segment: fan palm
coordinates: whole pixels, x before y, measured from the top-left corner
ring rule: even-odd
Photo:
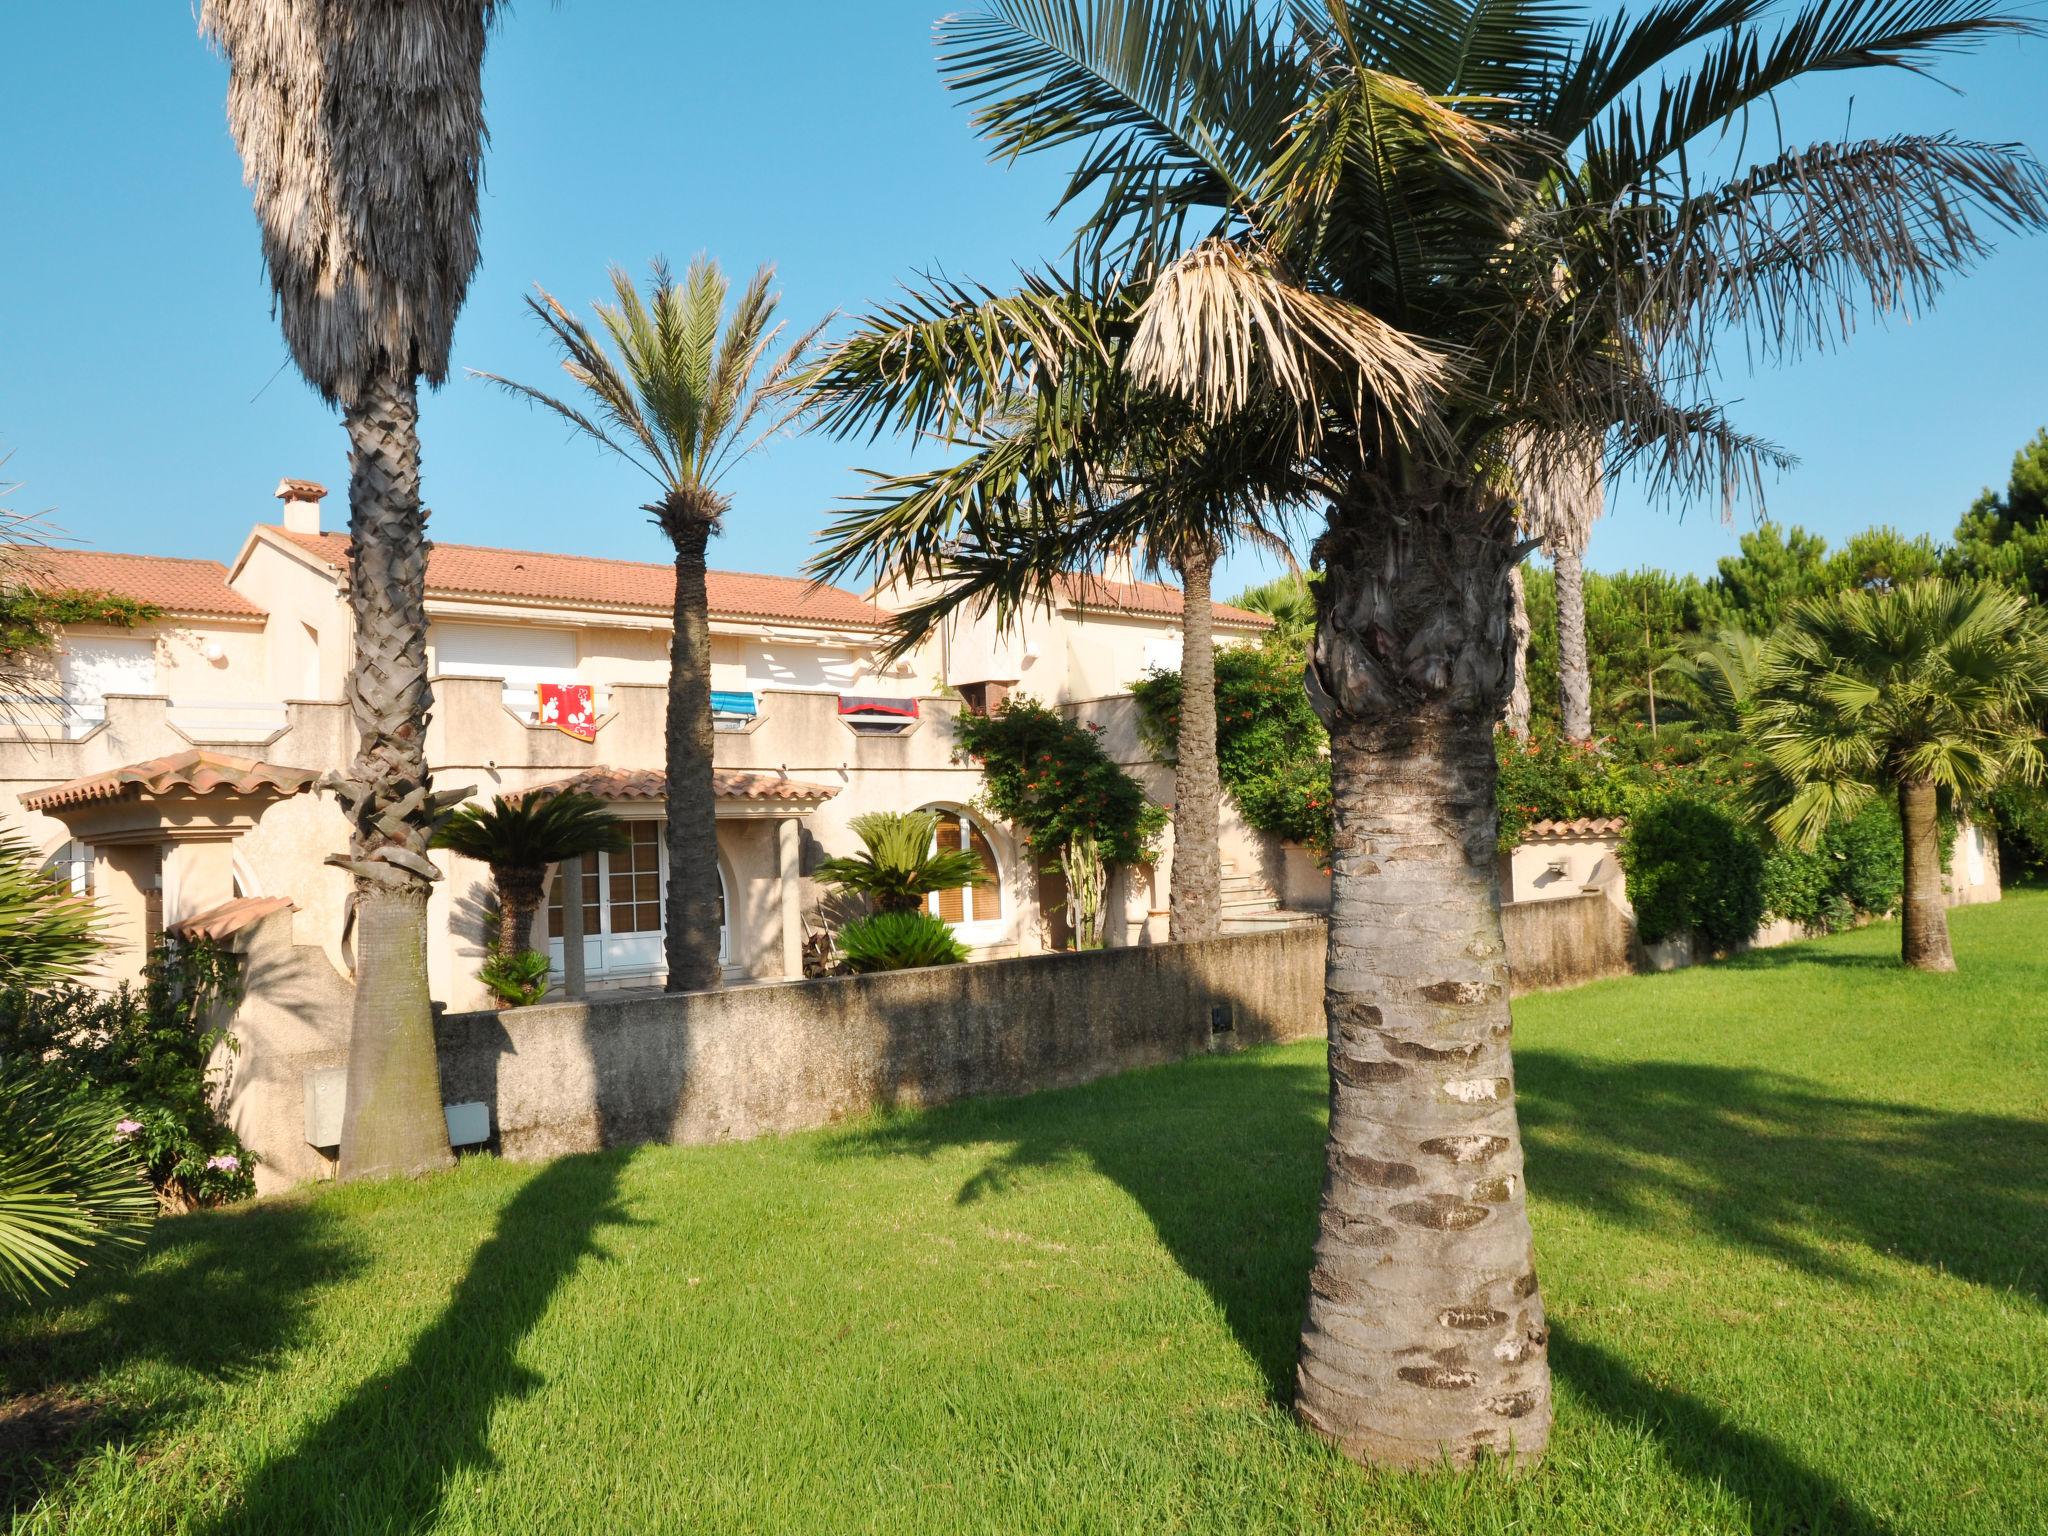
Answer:
[[[436,797],[426,762],[426,515],[420,492],[417,382],[445,380],[453,327],[478,261],[478,197],[485,133],[481,64],[503,0],[424,0],[402,5],[357,6],[330,0],[201,0],[199,24],[229,63],[227,111],[261,227],[264,260],[286,342],[301,373],[327,403],[340,406],[350,445],[350,599],[354,659],[346,685],[359,739],[350,769],[329,781],[351,821],[351,850],[342,864],[354,875],[357,973],[340,1162],[342,1178],[422,1171],[451,1163],[440,1096],[426,964],[426,897],[437,872],[427,853],[437,815],[453,797]]]
[[[489,805],[467,804],[455,810],[436,832],[433,845],[484,862],[490,869],[498,903],[499,926],[494,953],[510,957],[529,949],[532,924],[542,900],[548,868],[562,861],[625,848],[629,840],[624,826],[601,799],[578,791],[494,797]]]
[[[1905,874],[1901,944],[1904,964],[1930,972],[1955,969],[1941,881],[1940,798],[1966,810],[2007,782],[2039,784],[2048,765],[2048,628],[2022,595],[2005,588],[1933,579],[1890,590],[1851,590],[1802,601],[1765,646],[1747,725],[1766,767],[1758,788],[1777,834],[1811,847],[1829,827],[1884,794],[1897,798],[1904,840]]]
[[[918,911],[931,893],[986,882],[979,855],[969,849],[940,849],[936,841],[940,817],[934,812],[870,812],[852,818],[848,825],[864,845],[861,853],[825,859],[814,873],[819,881],[866,898],[877,913]]]
[[[1647,466],[1653,485],[1752,495],[1783,452],[1731,425],[1706,386],[1718,340],[1739,333],[1767,357],[1837,340],[1866,308],[1913,309],[1989,250],[1988,230],[2048,223],[2048,185],[2026,150],[1938,133],[1787,150],[1726,178],[1702,179],[1687,152],[1815,71],[1905,65],[2033,25],[1984,0],[1813,0],[1772,28],[1770,0],[1672,0],[1591,22],[1577,6],[1473,0],[990,0],[985,10],[941,24],[942,67],[1000,156],[1067,148],[1079,155],[1061,204],[1081,209],[1076,269],[1129,273],[1130,328],[1091,327],[1054,293],[1005,306],[942,284],[897,305],[845,345],[840,419],[967,431],[1027,394],[1040,432],[1040,487],[1061,483],[1062,449],[1085,448],[1085,377],[1106,364],[1220,424],[1272,396],[1291,409],[1297,478],[1327,506],[1309,687],[1332,732],[1335,883],[1327,980],[1332,1082],[1330,1149],[1297,1383],[1298,1412],[1354,1456],[1405,1466],[1542,1453],[1551,1418],[1546,1333],[1523,1194],[1496,863],[1493,732],[1510,684],[1508,574],[1526,549],[1514,479],[1598,456]]]
[[[667,991],[705,991],[719,986],[720,891],[716,848],[707,549],[730,505],[718,485],[733,467],[791,419],[778,405],[777,387],[818,333],[815,327],[775,359],[769,356],[782,332],[771,267],[761,267],[727,314],[728,283],[716,263],[700,256],[679,284],[665,261],[654,261],[652,291],[644,300],[623,267],[610,271],[615,302],[594,306],[610,345],[543,288],[526,302],[563,355],[562,369],[588,397],[588,408],[493,373],[476,375],[554,413],[655,481],[659,497],[643,506],[674,549],[675,582],[666,737],[666,837],[670,874],[663,917]]]
[[[0,831],[0,990],[35,990],[75,982],[102,945],[101,926],[91,900],[77,896],[37,868],[30,845],[16,834]]]
[[[18,1299],[62,1287],[98,1253],[138,1247],[158,1207],[156,1195],[116,1133],[113,1117],[92,1100],[75,1097],[69,1084],[13,1066],[0,1073],[0,1290]]]

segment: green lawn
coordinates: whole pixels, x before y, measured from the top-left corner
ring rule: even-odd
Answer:
[[[1518,1051],[1541,1271],[1552,1315],[1559,1407],[1550,1460],[1528,1478],[1370,1476],[1296,1429],[1284,1407],[1319,1182],[1323,1078],[1318,1043],[1206,1059],[1030,1100],[973,1104],[836,1133],[706,1150],[647,1149],[527,1167],[477,1160],[421,1186],[338,1190],[162,1224],[145,1263],[5,1327],[5,1394],[39,1394],[0,1421],[0,1468],[18,1529],[94,1531],[802,1532],[1077,1531],[2014,1533],[2048,1526],[2048,896],[2027,894],[1955,916],[1960,977],[1902,975],[1891,926],[1678,975],[1611,982],[1521,1002]]]

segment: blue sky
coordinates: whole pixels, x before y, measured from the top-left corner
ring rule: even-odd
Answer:
[[[792,320],[864,308],[917,268],[998,280],[1065,245],[1065,229],[1046,223],[1061,161],[992,166],[934,70],[929,25],[946,0],[797,0],[776,8],[772,31],[755,8],[655,0],[526,0],[493,45],[487,81],[492,135],[483,215],[485,256],[456,335],[456,363],[548,384],[555,364],[519,302],[537,280],[580,309],[602,289],[606,264],[709,251],[734,272],[776,261]],[[223,119],[224,66],[204,49],[185,4],[72,7],[0,6],[0,56],[13,61],[0,112],[9,175],[0,256],[0,443],[17,508],[48,509],[72,535],[106,549],[231,556],[249,523],[274,517],[277,478],[299,475],[345,486],[344,441],[336,417],[296,378],[270,315],[253,220]],[[2002,482],[2011,454],[2048,416],[2048,240],[2014,241],[1915,324],[1868,328],[1845,350],[1753,377],[1735,361],[1722,387],[1744,425],[1791,446],[1803,463],[1771,490],[1771,514],[1839,537],[1875,521],[1945,535],[1981,485]],[[426,490],[439,539],[663,559],[635,474],[481,384],[457,376],[425,405]],[[2007,44],[1944,68],[1960,95],[1918,81],[1862,79],[1791,100],[1784,118],[1791,137],[1944,129],[2048,149],[2047,43]],[[735,508],[713,558],[725,568],[794,572],[834,500],[859,488],[854,466],[901,467],[907,449],[813,438],[776,443],[729,482]],[[1713,506],[1653,507],[1623,486],[1589,554],[1598,569],[1650,563],[1705,572],[1736,539]],[[1243,560],[1224,574],[1231,585],[1261,573]]]

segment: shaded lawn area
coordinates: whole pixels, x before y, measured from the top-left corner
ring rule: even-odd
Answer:
[[[2007,1533],[2045,1528],[2048,1461],[2048,895],[2025,894],[1955,915],[1960,977],[1901,974],[1890,926],[1693,972],[1612,982],[1520,1002],[1518,1051],[1541,1271],[1553,1315],[1559,1411],[1550,1459],[1535,1476],[1391,1477],[1361,1473],[1295,1427],[1284,1408],[1319,1183],[1324,1083],[1319,1042],[1210,1058],[1060,1093],[909,1114],[845,1131],[715,1149],[650,1148],[531,1167],[476,1160],[424,1185],[337,1190],[162,1224],[145,1263],[3,1327],[0,1472],[17,1529],[96,1532],[1103,1531]]]

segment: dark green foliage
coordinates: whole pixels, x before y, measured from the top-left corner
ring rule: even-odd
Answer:
[[[1881,915],[1896,910],[1904,885],[1903,841],[1895,806],[1883,801],[1868,804],[1854,817],[1831,825],[1811,851],[1782,841],[1768,848],[1762,864],[1761,887],[1766,913],[1817,929],[1836,931],[1863,916]]]
[[[607,850],[619,851],[627,846],[628,832],[608,805],[597,797],[574,790],[555,793],[496,796],[489,805],[467,804],[456,809],[437,827],[432,846],[448,849],[494,866],[541,869],[564,860]]]
[[[814,876],[821,882],[866,898],[876,912],[919,910],[930,893],[986,882],[977,854],[967,849],[942,850],[935,845],[939,814],[925,811],[907,813],[871,812],[853,818],[848,824],[865,846],[860,854],[830,858],[819,865]]]
[[[1683,653],[1690,637],[1711,625],[1712,600],[1708,586],[1695,577],[1648,569],[1618,574],[1587,571],[1583,582],[1595,733],[1618,733],[1650,718],[1651,669],[1656,667],[1657,718],[1665,725],[1698,713],[1694,690],[1673,662]],[[1545,565],[1525,566],[1525,601],[1532,628],[1528,660],[1528,680],[1534,724],[1559,724],[1558,653],[1554,573]]]
[[[1093,835],[1107,864],[1148,864],[1156,856],[1155,841],[1166,824],[1166,811],[1148,801],[1141,785],[1102,750],[1096,728],[1082,726],[1033,699],[1010,698],[988,716],[961,715],[956,727],[961,748],[981,762],[986,785],[981,800],[993,816],[1021,830],[1045,867],[1052,867],[1060,849],[1076,836]]]
[[[1326,860],[1330,840],[1331,788],[1327,732],[1309,704],[1302,680],[1304,634],[1290,639],[1278,637],[1258,647],[1231,646],[1218,649],[1215,659],[1218,764],[1222,783],[1245,821],[1258,830],[1307,847]],[[1156,671],[1131,685],[1149,747],[1170,762],[1179,729],[1181,679],[1178,671]]]
[[[151,953],[140,990],[125,986],[110,994],[72,985],[36,993],[18,989],[0,991],[0,1060],[32,1064],[73,1098],[93,1105],[110,1126],[125,1119],[138,1127],[124,1137],[165,1200],[172,1205],[224,1203],[253,1193],[253,1156],[221,1118],[218,1097],[221,1084],[210,1062],[217,1046],[236,1047],[220,1022],[240,995],[237,957],[211,943],[168,941]]]
[[[2001,494],[1987,488],[1960,520],[1947,563],[1951,574],[1989,579],[2027,591],[2037,601],[2048,601],[2048,429],[2041,430],[2014,457],[2006,490]]]
[[[1704,607],[1711,622],[1702,629],[1729,623],[1758,635],[1769,633],[1782,618],[1791,603],[1824,590],[1827,585],[1826,540],[1795,525],[1789,529],[1767,522],[1739,536],[1739,554],[1718,559],[1718,575],[1707,591]]]
[[[100,949],[97,912],[89,899],[78,896],[38,869],[31,845],[13,833],[0,830],[0,989],[37,990],[74,980]]]
[[[847,923],[838,930],[837,942],[847,968],[857,974],[961,963],[968,957],[968,947],[956,938],[950,925],[933,915],[918,911],[885,911]]]
[[[1726,950],[1752,937],[1763,915],[1762,853],[1754,836],[1719,805],[1675,794],[1643,807],[1630,821],[1621,852],[1640,937],[1651,944],[1688,931],[1714,950]]]
[[[539,1001],[546,994],[551,962],[546,954],[532,950],[525,950],[513,955],[494,954],[479,968],[478,977],[499,1001],[509,1007],[529,1006]]]
[[[11,1066],[0,1074],[0,1291],[19,1299],[61,1288],[99,1252],[138,1245],[157,1206],[152,1190],[140,1177],[132,1150],[116,1132],[116,1121],[102,1101],[76,1094],[60,1076],[31,1067]]]
[[[130,628],[161,616],[158,606],[109,593],[86,590],[41,591],[24,586],[0,587],[0,664],[17,662],[20,658],[50,651],[62,626],[84,624]]]
[[[1637,786],[1627,764],[1604,743],[1580,744],[1563,739],[1553,726],[1534,730],[1523,740],[1502,729],[1495,736],[1498,768],[1499,846],[1504,852],[1519,843],[1532,820],[1626,815]]]
[[[2048,875],[2048,789],[2015,783],[2000,786],[1979,809],[1980,813],[1997,835],[2002,874],[2009,879],[2019,874]]]

